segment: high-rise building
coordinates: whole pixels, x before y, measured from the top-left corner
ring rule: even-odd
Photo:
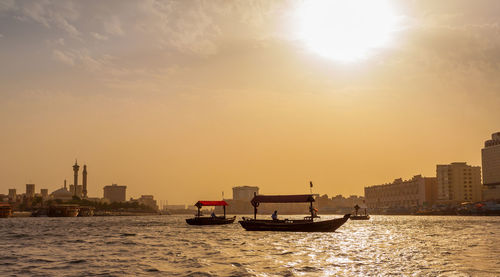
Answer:
[[[82,175],[83,175],[82,186],[82,194],[83,198],[87,198],[87,169],[86,165],[84,165]]]
[[[43,200],[44,198],[44,200],[48,198],[48,189],[42,189],[40,190],[40,194],[42,198]]]
[[[26,197],[31,198],[33,198],[35,195],[35,184],[26,184]]]
[[[253,195],[258,194],[259,190],[259,187],[255,186],[238,186],[232,188],[233,192],[233,200],[250,200],[255,196]]]
[[[109,200],[111,202],[124,202],[126,199],[126,186],[118,186],[117,184],[113,184],[110,186],[106,186],[103,188],[104,192],[104,198]]]
[[[436,178],[434,177],[424,177],[420,175],[417,175],[408,180],[396,179],[391,183],[366,187],[365,188],[365,202],[369,209],[382,209],[391,208],[396,209],[400,208],[407,209],[415,209],[423,207],[429,207],[435,202],[437,193]]]
[[[492,139],[485,141],[484,147],[481,152],[482,152],[483,182],[483,200],[500,200],[500,132],[492,134]]]
[[[17,194],[16,189],[9,189],[8,192],[9,201],[16,201],[17,197]]]
[[[438,187],[438,199],[440,203],[451,204],[458,204],[464,202],[472,202],[481,201],[482,195],[481,188],[482,190],[481,181],[481,168],[478,166],[472,166],[468,165],[464,162],[457,162],[445,165],[437,165],[436,172]]]

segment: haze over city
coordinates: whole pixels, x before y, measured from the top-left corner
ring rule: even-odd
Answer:
[[[368,13],[344,3],[318,1],[317,5],[301,1],[186,1],[168,2],[146,1],[42,1],[0,1],[0,168],[0,193],[12,188],[23,189],[26,183],[34,183],[51,191],[61,187],[65,178],[71,181],[73,160],[88,165],[88,195],[102,196],[102,187],[114,183],[127,186],[127,196],[136,196],[145,191],[171,203],[193,203],[202,198],[219,199],[223,190],[229,196],[234,185],[259,186],[262,193],[307,193],[309,181],[314,182],[314,193],[363,195],[363,187],[417,175],[436,176],[436,164],[460,162],[481,166],[481,148],[490,135],[499,130],[500,84],[498,73],[500,46],[499,1],[449,1],[375,1]],[[332,32],[320,26],[336,26],[344,8],[348,11],[347,31]],[[325,7],[340,11],[331,17],[321,12]]]

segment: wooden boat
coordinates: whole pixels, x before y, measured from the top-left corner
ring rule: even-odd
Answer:
[[[358,214],[358,212],[360,208],[358,205],[355,205],[354,210],[355,208],[355,215],[351,215],[350,218],[352,220],[369,220],[370,218],[370,217],[367,213],[366,206],[364,210],[364,215],[362,214]]]
[[[254,208],[254,219],[243,218],[239,223],[246,231],[279,231],[302,232],[333,232],[344,224],[349,219],[350,214],[343,215],[344,217],[335,219],[319,221],[314,221],[314,218],[320,218],[316,215],[316,211],[311,203],[315,201],[312,195],[255,195],[251,202]],[[257,208],[260,203],[303,203],[308,202],[311,204],[309,209],[311,214],[312,215],[298,220],[293,219],[277,220],[264,220],[256,218],[257,212]]]
[[[193,218],[186,219],[186,223],[190,225],[215,225],[232,224],[236,217],[232,217],[226,218],[226,210],[227,202],[223,201],[198,201],[195,205],[198,209],[196,216]],[[201,208],[204,206],[223,206],[224,214],[223,216],[217,216],[203,217],[201,214]]]
[[[54,205],[50,206],[47,210],[47,216],[52,217],[77,217],[80,209],[78,205],[65,204],[61,204],[59,205]]]
[[[0,218],[7,218],[12,216],[12,208],[10,204],[0,203]]]
[[[79,209],[78,217],[89,217],[94,215],[94,212],[95,208],[90,206],[80,206]]]
[[[370,216],[368,215],[351,215],[350,218],[352,220],[369,220],[370,218]]]

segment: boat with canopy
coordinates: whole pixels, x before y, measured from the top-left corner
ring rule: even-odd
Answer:
[[[355,211],[355,215],[351,215],[350,219],[353,220],[369,220],[370,218],[370,217],[367,213],[367,209],[365,204],[364,207],[364,214],[358,213],[361,207],[356,204],[354,207]]]
[[[316,215],[316,211],[313,207],[314,198],[312,194],[307,194],[303,195],[255,195],[251,201],[252,206],[254,207],[254,219],[244,218],[239,222],[244,229],[248,231],[282,231],[305,232],[333,232],[344,224],[349,219],[350,213],[341,218],[319,221],[314,221],[314,218],[320,218]],[[257,219],[257,209],[260,203],[310,203],[309,211],[312,214],[301,219],[287,219],[281,220],[277,219],[269,220]]]
[[[228,206],[228,203],[224,201],[199,201],[194,205],[198,208],[196,216],[193,218],[186,219],[186,222],[190,225],[215,225],[232,224],[236,218],[235,216],[226,218],[226,206]],[[201,208],[204,206],[222,206],[224,212],[223,216],[217,216],[203,217],[201,214]]]

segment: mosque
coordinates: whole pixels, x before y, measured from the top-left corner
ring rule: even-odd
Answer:
[[[78,185],[78,174],[80,167],[76,160],[73,166],[74,178],[74,183],[67,188],[67,183],[64,179],[64,187],[56,190],[50,194],[53,199],[70,200],[75,196],[84,199],[88,199],[87,190],[87,169],[86,165],[83,165],[82,178],[82,185]]]

